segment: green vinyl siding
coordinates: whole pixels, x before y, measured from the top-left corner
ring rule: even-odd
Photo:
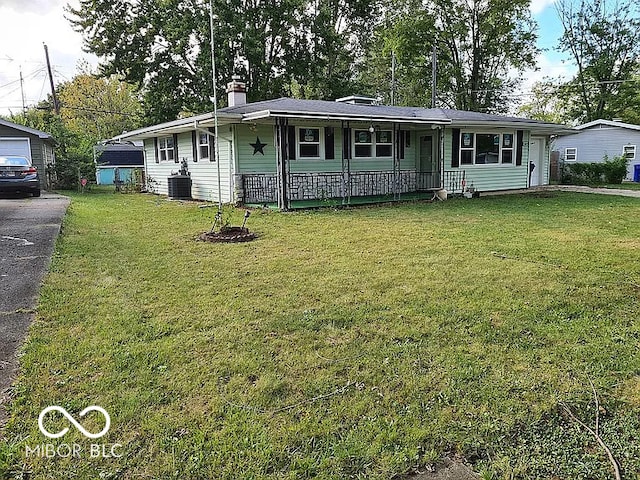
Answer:
[[[514,153],[514,164],[468,165],[452,168],[451,164],[452,156],[452,129],[446,128],[444,135],[444,160],[445,170],[458,171],[464,171],[467,186],[472,185],[477,189],[481,191],[491,191],[517,189],[527,188],[529,171],[528,162],[528,149],[530,133],[524,130],[522,160],[522,165],[518,166],[515,165],[515,150]],[[482,128],[482,133],[489,132],[491,128]],[[479,131],[479,129],[468,129],[468,131]],[[495,133],[501,133],[499,130]]]
[[[274,139],[274,126],[270,125],[243,125],[236,125],[235,139],[236,143],[235,147],[238,160],[238,173],[242,174],[247,173],[275,173],[277,169],[277,161],[275,144]],[[258,138],[264,146],[263,149],[264,155],[255,151],[251,144],[255,144]]]
[[[343,133],[341,123],[320,124],[316,123],[301,122],[291,127],[318,127],[322,130],[320,134],[323,145],[324,158],[316,159],[305,159],[297,158],[290,161],[290,173],[329,173],[342,171],[342,163]],[[326,159],[326,145],[324,145],[324,127],[333,127],[334,133],[334,138],[333,159]]]
[[[235,136],[237,140],[238,173],[276,173],[277,163],[274,138],[275,130],[273,126],[265,125],[252,126],[244,125],[237,125]],[[317,159],[302,159],[298,158],[290,160],[289,167],[291,173],[319,173],[342,172],[342,159],[344,142],[342,125],[340,123],[324,124],[320,125],[316,123],[300,122],[290,127],[311,126],[323,128],[329,126],[334,128],[334,159],[321,158]],[[349,167],[352,172],[363,171],[388,171],[393,170],[393,158],[352,158],[349,162]],[[400,169],[409,170],[416,168],[416,159],[417,141],[415,132],[408,132],[411,136],[410,147],[405,147],[405,158],[400,160]],[[264,145],[264,155],[254,152],[254,148],[249,144],[256,143],[257,136]],[[326,157],[325,146],[323,141],[323,151]],[[365,128],[360,125],[353,128]],[[325,136],[322,130],[321,137]]]

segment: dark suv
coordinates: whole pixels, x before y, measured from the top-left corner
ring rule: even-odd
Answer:
[[[5,193],[30,193],[35,197],[39,197],[41,192],[39,178],[36,167],[33,166],[28,158],[21,156],[10,156],[0,156],[0,192]]]

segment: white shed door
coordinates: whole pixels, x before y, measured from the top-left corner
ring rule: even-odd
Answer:
[[[28,139],[22,139],[14,138],[10,139],[4,138],[0,138],[0,155],[13,155],[24,156],[31,160],[31,155],[29,141]]]

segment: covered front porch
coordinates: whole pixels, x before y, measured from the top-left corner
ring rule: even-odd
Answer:
[[[275,144],[277,171],[272,173],[240,172],[235,177],[235,195],[238,202],[247,205],[273,205],[281,209],[300,208],[322,205],[345,205],[433,198],[436,191],[445,189],[451,192],[462,192],[463,176],[459,171],[443,171],[443,126],[436,124],[383,123],[373,119],[367,123],[344,121],[321,127],[323,140],[317,142],[325,157],[309,161],[297,157],[306,127],[296,119],[275,118]],[[369,148],[372,154],[364,158],[362,154],[365,148]],[[329,150],[336,153],[333,158],[327,159]],[[379,145],[388,146],[388,150],[378,149]],[[385,156],[376,155],[384,150]],[[314,139],[309,135],[309,144]]]

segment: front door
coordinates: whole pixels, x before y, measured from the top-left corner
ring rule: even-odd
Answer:
[[[542,160],[543,144],[543,140],[539,138],[532,138],[529,144],[529,186],[533,187],[541,184],[543,163]]]
[[[438,163],[434,154],[434,141],[432,135],[422,135],[418,138],[420,139],[418,174],[418,190],[424,190],[439,188],[439,180]]]

